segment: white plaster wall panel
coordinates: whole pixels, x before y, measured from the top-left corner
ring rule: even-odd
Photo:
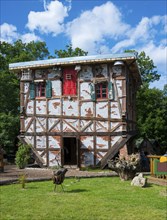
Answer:
[[[111,136],[111,146],[113,146],[120,138],[120,136]]]
[[[119,132],[122,131],[122,125],[120,125],[115,131],[115,132]]]
[[[46,101],[38,100],[36,102],[36,114],[46,114]]]
[[[101,122],[96,122],[96,131],[99,132],[107,132],[108,130],[108,122],[104,122],[100,121]]]
[[[42,119],[44,120],[43,122],[42,120],[38,118],[37,120],[36,118],[36,132],[42,132],[46,131],[46,119]],[[42,125],[41,123],[42,122]]]
[[[97,102],[96,107],[96,117],[103,118],[108,118],[108,103],[106,102]]]
[[[27,93],[29,89],[29,83],[24,83],[24,93]]]
[[[111,110],[110,108],[111,112],[111,118],[121,119],[119,118],[121,118],[120,113],[118,106],[118,103],[116,102],[112,102],[111,105]]]
[[[64,121],[63,122],[63,132],[76,132],[74,128],[69,125]]]
[[[90,86],[88,82],[84,82],[80,83],[80,98],[83,100],[91,99],[91,97]]]
[[[28,93],[24,94],[24,106],[26,106],[27,98]]]
[[[94,145],[93,136],[81,136],[80,141],[81,139],[81,149],[86,149],[93,150],[94,149]]]
[[[31,117],[27,117],[24,122],[25,122],[25,130],[27,130],[27,126],[28,127],[30,123],[33,123],[31,122],[32,118]]]
[[[80,120],[80,131],[84,131],[87,127],[88,126],[92,123],[90,120]]]
[[[55,132],[59,132],[60,130],[60,120],[59,119],[49,118],[48,121],[49,131]]]
[[[96,158],[96,166],[106,154],[108,152],[105,152],[97,151]]]
[[[60,136],[49,136],[48,141],[49,139],[49,148],[53,148],[60,149]]]
[[[48,125],[49,131],[51,129],[53,125],[59,121],[58,119],[52,118],[48,118]]]
[[[85,151],[83,153],[82,151],[81,158],[81,163],[86,166],[94,165],[94,156],[93,152],[89,152]]]
[[[61,81],[59,80],[55,80],[53,81],[52,82],[52,97],[57,96],[61,96],[62,92],[62,90]]]
[[[103,77],[107,78],[108,77],[108,73],[107,64],[99,64],[101,65],[97,65],[94,67],[94,71],[97,78],[98,77],[99,79],[99,77]]]
[[[121,106],[122,109],[122,98],[119,98],[119,102]]]
[[[29,114],[33,114],[34,113],[33,108],[34,110],[34,101],[33,100],[29,100],[27,106],[26,113]]]
[[[46,148],[46,136],[36,136],[36,148]]]
[[[50,115],[60,115],[61,113],[61,104],[60,99],[55,99],[53,100],[49,100],[48,105],[48,110]]]
[[[34,146],[34,136],[26,136],[25,139],[26,143],[31,145]]]
[[[111,122],[111,126],[110,124],[111,128],[112,131],[119,123],[120,122]]]
[[[89,124],[91,125],[87,127],[84,131],[87,132],[94,132],[94,124],[92,123],[93,124]]]
[[[74,101],[64,100],[63,103],[63,115],[72,116],[78,116],[78,101]]]
[[[96,149],[104,149],[108,150],[108,143],[109,137],[107,136],[97,136],[96,139]]]
[[[81,105],[81,116],[86,117],[93,117],[93,102],[83,102]]]
[[[58,124],[51,129],[51,132],[60,132],[61,130],[60,121]]]
[[[39,118],[37,118],[44,130],[46,130],[46,119],[41,117]]]
[[[55,166],[59,166],[61,164],[61,160],[60,151],[58,150],[54,150],[56,151],[49,151],[49,165],[50,167]]]
[[[122,80],[116,80],[116,84],[118,95],[118,97],[122,97]]]
[[[48,72],[49,72],[48,75],[48,79],[51,79],[56,78],[61,76],[61,70],[58,68],[54,70],[53,69],[49,69]]]
[[[84,80],[82,81],[88,80],[92,80],[93,76],[92,69],[92,67],[90,66],[85,65],[87,66],[82,66],[82,68],[80,72],[80,80]]]
[[[27,130],[27,132],[31,132],[29,133],[34,132],[34,122],[33,120],[30,126]]]
[[[74,119],[66,119],[65,121],[69,124],[77,131],[79,131],[79,120],[74,120],[76,119],[72,120]]]

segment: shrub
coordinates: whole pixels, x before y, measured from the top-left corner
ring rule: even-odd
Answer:
[[[21,185],[22,189],[25,189],[26,178],[27,178],[26,174],[21,174],[23,175],[19,176],[19,182]]]
[[[19,143],[19,147],[17,152],[16,155],[15,162],[17,166],[21,169],[24,169],[25,167],[28,163],[28,161],[30,157],[30,146],[28,145]]]

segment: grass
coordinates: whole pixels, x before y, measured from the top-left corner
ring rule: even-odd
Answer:
[[[60,185],[57,192],[53,192],[54,185],[53,185],[52,181],[26,183],[26,188],[22,189],[20,184],[17,184],[5,186],[1,186],[0,191],[0,199],[1,203],[0,212],[0,219],[3,220],[75,220],[131,220],[166,220],[166,192],[164,186],[150,185],[146,188],[130,187],[130,181],[121,182],[118,177],[106,177],[104,178],[96,178],[82,179],[77,182],[73,179],[65,179],[64,186],[66,192],[62,193]]]

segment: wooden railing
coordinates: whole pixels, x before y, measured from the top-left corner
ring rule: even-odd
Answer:
[[[150,159],[150,170],[151,176],[155,177],[166,178],[167,178],[167,162],[160,162],[160,158],[163,156],[155,155],[150,155],[146,156]]]

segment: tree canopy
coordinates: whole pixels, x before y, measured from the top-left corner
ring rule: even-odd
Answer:
[[[67,45],[65,50],[55,50],[55,53],[56,57],[62,58],[69,57],[81,56],[85,56],[89,53],[87,52],[86,52],[83,50],[77,47],[78,48],[73,49],[71,44]]]
[[[167,130],[167,96],[165,91],[165,87],[163,91],[155,88],[151,89],[148,88],[148,86],[143,86],[139,91],[137,94],[137,124],[139,131],[139,135],[143,137],[147,137],[147,138],[156,140],[161,145],[161,149],[162,153],[165,153],[165,146],[167,149],[167,142],[166,138]]]
[[[160,76],[158,73],[157,68],[154,64],[153,60],[148,56],[146,54],[143,50],[140,54],[138,54],[137,60],[139,67],[143,84],[137,93],[137,107],[136,105],[137,113],[137,125],[139,132],[138,136],[143,138],[146,137],[149,139],[153,139],[157,141],[158,141],[161,146],[161,152],[164,153],[165,151],[165,146],[167,149],[167,141],[165,137],[167,132],[167,107],[166,109],[167,103],[167,85],[164,86],[164,90],[160,90],[155,88],[149,88],[150,83],[159,80]],[[137,52],[134,50],[127,50],[124,52]]]
[[[19,113],[18,109],[19,105],[19,82],[15,73],[10,72],[8,67],[9,63],[29,61],[32,60],[37,60],[46,58],[50,54],[46,46],[45,42],[31,42],[27,44],[22,42],[20,39],[13,44],[2,42],[0,46],[0,144],[8,153],[12,149],[15,143],[17,135],[19,134]]]
[[[157,72],[157,68],[154,64],[153,60],[148,56],[146,54],[143,50],[142,52],[138,54],[137,60],[139,67],[139,68],[141,75],[142,81],[145,85],[146,82],[148,84],[155,81],[160,79],[160,75]],[[134,50],[125,50],[125,52],[137,52]]]

